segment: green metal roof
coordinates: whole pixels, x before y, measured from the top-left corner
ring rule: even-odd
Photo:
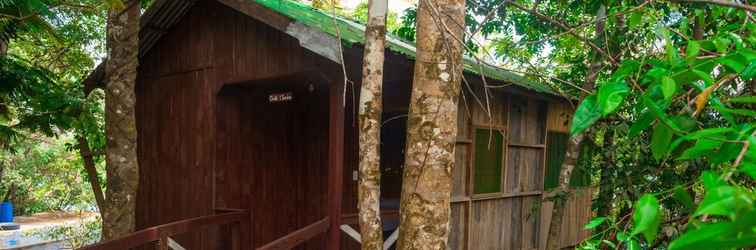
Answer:
[[[365,25],[337,16],[335,16],[299,2],[288,0],[251,0],[305,25],[322,31],[335,37],[339,35],[344,42],[349,45],[354,44],[364,44],[364,40]],[[485,64],[480,64],[471,58],[465,57],[465,70],[472,73],[481,74],[489,78],[514,84],[534,91],[556,95],[552,88],[544,84],[533,81],[507,70]],[[403,40],[391,34],[388,34],[386,47],[390,50],[397,53],[403,54],[413,59],[416,57],[416,48],[414,43]]]

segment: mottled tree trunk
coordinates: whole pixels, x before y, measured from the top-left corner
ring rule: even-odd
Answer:
[[[383,246],[383,238],[380,214],[380,137],[382,110],[382,87],[384,60],[387,6],[387,0],[370,0],[368,10],[368,21],[365,34],[366,38],[363,65],[363,73],[359,104],[359,172],[358,195],[359,221],[362,243],[362,249],[369,250],[381,250]]]
[[[580,153],[580,146],[584,138],[584,134],[578,134],[572,136],[568,142],[563,163],[560,170],[558,186],[551,197],[554,203],[546,241],[546,250],[556,250],[560,248],[559,242],[562,222],[568,199],[571,194],[569,183],[571,178],[572,173],[577,163]],[[603,61],[595,50],[594,55],[591,60],[587,74],[586,81],[583,85],[583,89],[590,91],[594,91],[597,78]],[[596,22],[595,39],[600,44],[604,44],[602,40],[606,22],[606,9],[604,5],[600,5],[596,15]]]
[[[452,169],[454,165],[454,151],[457,132],[457,108],[462,72],[462,46],[459,41],[463,36],[465,9],[465,0],[420,0],[417,16],[417,55],[408,118],[405,163],[402,188],[398,249],[446,249],[449,234],[450,202],[452,183]]]
[[[135,115],[135,95],[134,91],[137,74],[138,58],[138,40],[140,9],[139,0],[127,0],[123,2],[126,9],[118,10],[114,9],[109,11],[107,39],[109,56],[106,65],[107,84],[106,89],[107,180],[106,207],[102,214],[103,220],[103,238],[107,240],[133,231],[135,226],[135,213],[136,195],[139,179],[137,156],[137,135]]]
[[[577,164],[580,152],[580,145],[584,137],[584,134],[578,134],[570,138],[566,150],[564,161],[561,167],[559,178],[558,186],[554,192],[553,192],[555,196],[553,200],[554,203],[550,222],[546,248],[548,250],[553,250],[560,249],[559,242],[563,217],[566,203],[571,192],[569,184],[572,172]]]
[[[97,205],[100,211],[106,210],[106,203],[101,185],[97,171],[93,153],[90,148],[86,137],[82,136],[78,136],[77,138],[79,153],[83,161],[85,170],[94,194]]]

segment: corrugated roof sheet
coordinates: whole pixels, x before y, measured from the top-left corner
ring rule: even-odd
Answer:
[[[363,44],[365,26],[359,23],[337,16],[335,16],[299,2],[288,0],[248,0],[253,1],[305,25],[311,27],[316,28],[334,36],[340,35],[342,40],[347,44]],[[481,74],[489,78],[514,84],[534,91],[556,95],[552,88],[542,83],[530,80],[510,71],[483,63],[479,63],[471,58],[465,57],[465,70],[472,73]],[[416,56],[416,48],[414,43],[403,40],[391,34],[387,34],[387,48],[392,51],[402,54],[414,59]]]
[[[364,44],[364,25],[342,17],[332,15],[299,2],[288,0],[246,0],[263,6],[306,26],[320,30],[334,37],[340,35],[344,44]],[[141,19],[140,42],[140,57],[147,53],[170,28],[180,21],[197,0],[156,0],[153,4],[144,14]],[[548,85],[528,79],[510,71],[484,63],[480,64],[471,58],[465,56],[465,71],[472,73],[482,75],[488,78],[513,84],[534,91],[558,96]],[[403,40],[388,33],[386,46],[391,51],[405,55],[413,60],[416,56],[416,48],[414,43]],[[101,63],[84,82],[89,91],[104,80],[104,63]]]

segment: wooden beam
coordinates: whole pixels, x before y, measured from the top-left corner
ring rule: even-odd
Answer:
[[[253,1],[245,0],[219,0],[217,1],[225,5],[246,15],[262,22],[282,32],[286,32],[288,24],[292,21],[288,18],[272,10]]]
[[[343,187],[344,136],[345,107],[344,98],[344,92],[345,90],[343,81],[334,81],[330,83],[329,124],[329,143],[328,164],[329,168],[328,173],[328,199],[327,210],[331,219],[327,241],[327,245],[326,249],[333,250],[339,250],[340,246],[341,232],[340,228],[341,224],[341,215]]]

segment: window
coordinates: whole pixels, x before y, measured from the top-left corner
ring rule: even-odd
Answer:
[[[548,134],[546,169],[546,174],[544,178],[544,189],[549,190],[555,188],[559,185],[559,176],[565,156],[566,148],[570,137],[568,133],[549,131]],[[590,177],[589,172],[583,168],[583,164],[577,164],[571,175],[570,184],[571,187],[585,187],[590,185]],[[590,143],[585,143],[581,145],[581,158],[585,156],[585,153],[591,151]]]
[[[501,191],[503,148],[504,141],[502,133],[497,130],[485,129],[475,129],[474,178],[474,194],[496,193]]]

